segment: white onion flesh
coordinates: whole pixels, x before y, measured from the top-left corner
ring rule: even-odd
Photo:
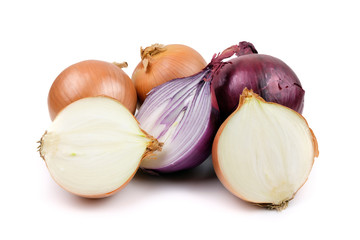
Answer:
[[[51,175],[58,184],[68,191],[81,196],[90,197],[103,197],[119,189],[130,180],[137,170],[142,159],[149,151],[148,146],[157,141],[140,129],[139,125],[133,115],[121,104],[117,101],[106,97],[92,97],[79,100],[69,105],[62,111],[58,115],[41,139],[40,154],[44,159]]]
[[[217,173],[230,191],[244,200],[266,206],[283,207],[292,199],[297,191],[306,181],[310,173],[315,157],[318,153],[316,140],[306,121],[301,115],[290,109],[274,103],[267,103],[251,93],[245,97],[243,102],[224,124],[216,141],[216,165],[218,165]]]

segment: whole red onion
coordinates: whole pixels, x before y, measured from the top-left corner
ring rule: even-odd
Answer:
[[[293,109],[299,113],[302,113],[304,102],[304,96],[305,92],[302,88],[300,81],[292,69],[279,59],[268,55],[258,54],[252,43],[242,42],[240,44],[231,47],[224,51],[236,53],[239,56],[226,62],[213,74],[212,87],[214,88],[222,119],[224,119],[232,113],[236,108],[239,102],[239,97],[245,88],[251,89],[256,93],[269,102],[275,102]],[[242,50],[242,53],[238,54],[240,48],[246,48],[252,51],[246,51]]]

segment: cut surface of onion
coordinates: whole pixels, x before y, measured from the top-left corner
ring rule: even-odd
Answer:
[[[58,184],[71,193],[85,197],[96,198],[108,196],[125,186],[135,174],[142,159],[153,152],[162,148],[160,143],[141,129],[133,115],[119,102],[107,97],[89,97],[73,102],[60,112],[41,139],[39,149],[40,154],[44,160],[51,175]]]
[[[215,135],[218,125],[218,112],[213,105],[211,94],[210,82],[205,80],[210,70],[206,70],[187,78],[176,79],[159,86],[152,90],[137,114],[136,117],[143,129],[160,141],[164,143],[163,150],[156,153],[156,161],[151,157],[147,158],[141,163],[141,167],[148,170],[152,170],[156,172],[172,172],[191,168],[200,164],[210,155],[211,151],[212,141]]]
[[[245,89],[240,98],[240,103],[237,109],[221,126],[215,138],[213,146],[213,163],[217,175],[226,188],[235,195],[242,199],[268,208],[283,209],[307,180],[313,165],[314,158],[318,156],[318,150],[316,138],[303,117],[297,112],[279,104],[266,102],[252,91]]]

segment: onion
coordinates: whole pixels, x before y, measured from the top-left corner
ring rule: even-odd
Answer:
[[[141,129],[133,115],[119,101],[106,97],[91,97],[78,100],[65,107],[57,116],[41,139],[39,149],[40,155],[44,160],[51,175],[56,182],[67,191],[80,196],[90,198],[100,198],[109,196],[122,188],[129,182],[136,172],[142,159],[161,149],[162,144]]]
[[[215,96],[211,93],[210,82],[206,80],[211,69],[206,69],[195,75],[187,78],[176,79],[161,85],[152,90],[139,110],[136,117],[142,128],[148,132],[160,141],[164,142],[163,151],[156,153],[156,158],[146,158],[141,164],[141,168],[154,172],[161,173],[166,173],[178,171],[194,167],[200,164],[210,155],[211,151],[212,142],[219,125],[219,114]]]
[[[302,114],[304,103],[304,91],[298,78],[291,68],[279,59],[268,55],[258,54],[255,48],[251,45],[245,55],[238,52],[239,46],[236,45],[229,48],[227,51],[231,50],[237,53],[238,57],[225,62],[221,69],[214,73],[213,80],[213,85],[218,102],[222,118],[225,119],[235,110],[238,104],[240,95],[245,88],[251,89],[267,101],[278,103],[288,107]],[[243,47],[251,43],[242,42]]]
[[[318,156],[318,147],[316,138],[306,121],[300,114],[293,110],[279,104],[267,102],[251,90],[245,89],[240,97],[240,102],[237,109],[231,114],[221,126],[217,133],[213,144],[212,155],[215,171],[220,180],[227,189],[235,195],[244,200],[263,207],[280,210],[285,208],[289,202],[306,181],[313,166],[314,158]]]
[[[48,99],[48,106],[51,119],[53,120],[62,109],[71,103],[82,98],[96,96],[107,96],[118,100],[133,113],[135,112],[137,101],[136,90],[131,80],[125,72],[120,68],[128,65],[125,63],[118,66],[112,63],[95,60],[86,60],[72,65],[64,70],[54,81],[49,92]]]
[[[152,89],[137,113],[136,117],[143,129],[160,141],[164,143],[162,152],[156,153],[156,158],[145,158],[140,167],[148,171],[159,173],[168,173],[196,167],[209,157],[213,140],[220,123],[220,114],[215,95],[212,86],[212,79],[214,72],[218,71],[223,65],[222,59],[230,57],[234,54],[245,54],[251,51],[251,44],[240,43],[235,53],[232,49],[228,49],[221,54],[215,55],[209,64],[200,72],[189,77],[181,78],[172,80]]]
[[[163,45],[159,44],[155,44],[144,49],[141,48],[141,61],[135,69],[132,75],[132,80],[134,81],[138,97],[141,103],[145,100],[146,96],[151,89],[172,79],[186,77],[197,73],[205,67],[206,63],[202,56],[195,50],[187,46],[179,44]]]

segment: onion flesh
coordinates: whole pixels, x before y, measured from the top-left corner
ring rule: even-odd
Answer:
[[[109,196],[125,186],[135,174],[142,159],[157,150],[161,150],[161,144],[155,139],[142,130],[133,116],[120,102],[106,97],[91,97],[81,99],[70,104],[60,112],[41,139],[39,149],[40,155],[44,160],[52,177],[61,187],[74,194],[90,198],[99,198]]]
[[[238,108],[226,120],[220,128],[215,138],[212,152],[214,167],[217,175],[226,188],[235,195],[244,200],[264,207],[276,209],[283,209],[307,180],[313,165],[314,158],[318,156],[318,148],[315,136],[304,118],[295,111],[279,104],[267,102],[252,91],[245,89],[241,96]]]

